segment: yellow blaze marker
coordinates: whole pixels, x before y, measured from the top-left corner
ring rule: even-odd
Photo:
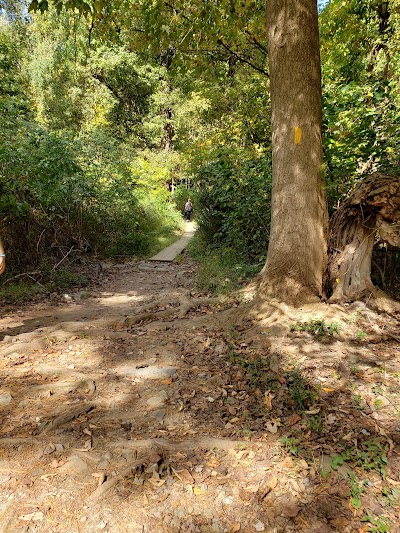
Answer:
[[[294,143],[297,144],[301,144],[302,136],[302,130],[300,127],[296,126],[294,128]]]

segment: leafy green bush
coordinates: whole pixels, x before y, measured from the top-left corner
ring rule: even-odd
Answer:
[[[227,247],[208,246],[202,237],[201,233],[197,233],[189,244],[188,249],[189,253],[195,258],[199,266],[195,280],[196,285],[203,290],[217,293],[226,294],[236,290],[254,276],[261,270],[263,263],[253,264],[248,263],[231,248]]]
[[[200,232],[207,244],[226,247],[232,250],[236,257],[250,263],[258,263],[264,260],[268,244],[270,221],[271,182],[271,166],[270,155],[266,154],[257,160],[244,161],[236,166],[228,160],[222,158],[202,168],[196,181],[199,189],[197,219]]]

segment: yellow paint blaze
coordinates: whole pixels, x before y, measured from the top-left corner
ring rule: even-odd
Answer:
[[[301,144],[302,136],[302,130],[300,127],[296,126],[294,128],[294,143],[297,144]]]

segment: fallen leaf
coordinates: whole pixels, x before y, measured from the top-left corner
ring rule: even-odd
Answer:
[[[207,491],[198,487],[194,487],[193,489],[193,493],[197,496],[204,495],[208,492]]]
[[[278,429],[278,426],[273,422],[267,422],[266,425],[266,429],[270,432],[274,434],[277,433]]]
[[[286,421],[286,425],[288,426],[292,426],[294,425],[302,419],[302,418],[298,413],[294,413],[288,417]]]
[[[92,440],[90,439],[84,443],[84,447],[82,448],[76,449],[76,451],[86,452],[91,450],[92,448]]]
[[[301,459],[298,463],[299,466],[304,469],[308,469],[309,467],[308,463],[303,459]]]
[[[288,457],[284,459],[280,464],[283,468],[292,468],[293,466],[293,459],[290,457]]]
[[[162,381],[160,383],[164,385],[168,385],[172,384],[173,380],[171,378],[167,378],[167,379],[160,380]]]
[[[43,512],[39,511],[35,511],[37,512],[29,513],[31,514],[22,515],[18,517],[20,520],[27,521],[42,521],[44,517],[44,516]]]
[[[178,479],[184,483],[191,485],[194,483],[194,479],[190,473],[187,469],[183,469],[178,471],[172,468],[173,473],[175,474]]]
[[[269,392],[271,391],[266,391],[264,397],[264,401],[265,405],[268,410],[272,410],[272,400],[274,397],[274,395]]]
[[[44,456],[45,455],[49,455],[55,451],[56,449],[55,445],[53,443],[49,443],[45,448],[43,451]]]
[[[336,390],[328,387],[325,387],[321,389],[323,390],[323,391],[328,393],[333,392]]]
[[[245,490],[251,493],[257,493],[259,489],[259,483],[254,484],[250,485],[249,485],[245,487]]]
[[[241,524],[240,523],[236,523],[238,524],[233,525],[230,530],[230,533],[235,533],[239,532],[241,528]]]
[[[62,466],[67,462],[65,458],[63,458],[59,460],[55,459],[50,463],[50,466],[53,468],[58,468]]]
[[[164,479],[158,479],[150,478],[148,481],[154,486],[158,488],[159,487],[164,484],[166,480]]]
[[[48,478],[51,477],[55,476],[58,474],[56,473],[50,473],[48,474],[47,474],[40,476],[40,479],[43,480],[48,481]]]

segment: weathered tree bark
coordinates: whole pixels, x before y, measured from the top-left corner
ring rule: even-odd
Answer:
[[[263,271],[260,292],[261,297],[275,298],[290,304],[299,304],[318,300],[323,295],[323,274],[326,267],[327,251],[326,240],[327,213],[325,192],[321,175],[322,157],[321,116],[321,75],[317,4],[316,0],[266,0],[269,48],[270,87],[272,115],[272,158],[273,166],[272,213],[271,230],[267,261]]]
[[[374,286],[371,280],[371,261],[373,248],[377,238],[394,246],[400,246],[400,177],[374,173],[361,183],[358,187],[333,215],[330,222],[329,237],[329,256],[326,285],[326,290],[331,302],[342,302],[366,299],[370,301],[382,297],[382,292]]]

